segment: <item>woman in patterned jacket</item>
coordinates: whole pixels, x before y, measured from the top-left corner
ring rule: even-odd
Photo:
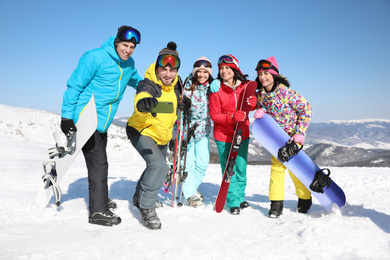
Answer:
[[[278,65],[274,56],[267,59],[259,61],[256,70],[258,76],[256,80],[260,88],[257,93],[258,103],[258,109],[255,113],[254,118],[262,118],[265,113],[269,114],[284,130],[291,138],[296,143],[302,146],[304,143],[306,132],[310,122],[312,113],[312,108],[308,101],[298,93],[290,88],[290,85],[286,78],[279,74]],[[272,156],[271,172],[269,190],[269,198],[271,205],[268,217],[277,218],[283,213],[284,188],[285,172],[286,167],[276,158]],[[290,176],[293,180],[298,198],[297,212],[301,213],[307,213],[312,204],[311,195],[310,191],[289,171]]]
[[[195,207],[203,204],[203,196],[197,191],[205,176],[206,171],[208,167],[210,157],[209,140],[211,128],[211,121],[209,111],[209,84],[213,81],[212,74],[212,66],[210,60],[205,57],[200,57],[194,63],[192,72],[189,76],[184,89],[184,94],[192,100],[190,126],[192,128],[196,124],[194,135],[190,140],[187,150],[186,168],[188,172],[188,176],[183,184],[183,193],[189,206]]]

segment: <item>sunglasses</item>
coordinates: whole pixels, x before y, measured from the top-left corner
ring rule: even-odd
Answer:
[[[223,63],[230,64],[234,64],[238,67],[239,66],[237,62],[234,59],[234,58],[228,55],[225,55],[221,56],[218,60],[218,66],[219,66]]]
[[[157,60],[157,65],[163,67],[169,66],[173,69],[178,69],[180,66],[180,60],[178,57],[168,54],[162,54],[164,55],[160,55]]]
[[[133,38],[137,44],[139,44],[141,40],[141,36],[139,31],[133,28],[124,28],[118,33],[118,37],[122,40],[129,41]]]
[[[278,69],[274,66],[273,66],[271,62],[267,60],[260,60],[257,65],[256,69],[254,70],[259,71],[261,69],[265,70],[269,70],[272,69],[278,73],[279,73]]]
[[[201,67],[202,65],[207,68],[212,68],[212,66],[210,62],[205,60],[198,60],[200,61],[196,61],[194,64],[193,68],[197,67]]]

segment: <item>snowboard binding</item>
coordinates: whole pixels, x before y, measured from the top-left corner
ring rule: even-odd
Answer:
[[[49,157],[51,159],[55,158],[57,156],[62,159],[65,155],[69,154],[71,155],[75,152],[76,148],[76,136],[75,132],[69,132],[69,135],[66,135],[66,139],[67,143],[66,146],[63,144],[62,140],[59,135],[58,132],[53,132],[53,136],[56,142],[56,147],[55,147],[48,149]]]
[[[55,157],[62,158],[67,155],[71,155],[75,152],[76,148],[76,136],[75,132],[71,132],[65,137],[67,142],[65,146],[57,131],[56,133],[54,131],[53,136],[56,142],[56,146],[52,148],[48,149],[49,157],[50,159],[54,159]],[[62,193],[60,187],[57,182],[56,161],[49,161],[47,162],[43,162],[44,175],[42,177],[43,181],[45,185],[43,188],[48,189],[52,186],[53,194],[55,200],[55,204],[60,207],[61,196],[62,198]]]
[[[291,138],[285,145],[278,150],[278,155],[279,159],[283,162],[288,162],[292,157],[296,156],[303,147],[303,145],[299,147]]]
[[[329,188],[329,187],[331,183],[331,178],[329,177],[330,173],[330,170],[326,168],[325,168],[316,172],[313,181],[310,185],[310,189],[315,192],[320,193],[324,193],[323,187],[324,188],[325,187]],[[327,173],[327,174],[323,172],[326,171]]]
[[[225,179],[226,182],[229,183],[231,182],[231,179],[234,174],[234,167],[236,162],[234,158],[230,158],[227,164],[227,169]]]
[[[62,193],[60,188],[56,181],[57,180],[57,176],[56,167],[55,161],[51,161],[49,162],[44,162],[43,164],[43,168],[45,173],[42,177],[43,181],[45,184],[45,189],[50,189],[48,188],[52,187],[55,200],[55,204],[60,207],[61,196],[62,198]]]
[[[227,163],[227,169],[226,173],[225,180],[227,183],[230,183],[231,179],[234,174],[234,168],[236,161],[236,159],[234,158],[230,158]],[[233,143],[232,144],[232,149],[231,147],[232,152],[238,152],[239,149],[242,141],[242,129],[239,129],[236,134],[236,136]]]

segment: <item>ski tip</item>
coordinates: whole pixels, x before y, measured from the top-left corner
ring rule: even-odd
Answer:
[[[216,212],[217,213],[221,213],[223,209],[223,206],[222,208],[220,207],[216,207],[214,204],[214,209]]]

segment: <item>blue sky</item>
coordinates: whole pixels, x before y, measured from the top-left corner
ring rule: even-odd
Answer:
[[[325,122],[331,120],[390,119],[390,82],[388,78],[390,71],[390,0],[363,1],[359,0],[297,0],[265,1],[261,0],[245,1],[226,0],[222,1],[205,0],[191,1],[106,1],[92,0],[12,1],[0,0],[0,104],[44,110],[60,113],[63,94],[66,88],[66,83],[84,52],[98,47],[111,36],[116,34],[118,26],[129,25],[136,28],[142,33],[142,41],[133,54],[139,74],[143,77],[146,70],[155,60],[159,51],[170,41],[176,41],[182,64],[178,74],[184,79],[191,72],[194,61],[201,56],[206,56],[212,61],[214,69],[213,76],[217,75],[216,64],[218,57],[224,54],[233,54],[239,61],[241,70],[253,80],[256,74],[254,69],[259,59],[275,56],[281,73],[289,79],[292,88],[308,99],[313,107],[313,122]],[[128,88],[116,116],[132,115],[134,90]]]

